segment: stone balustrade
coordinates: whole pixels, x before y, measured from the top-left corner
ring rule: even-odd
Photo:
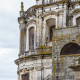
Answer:
[[[66,1],[71,2],[75,2],[80,1],[80,0],[44,0],[44,4],[47,4],[59,2],[68,2]]]

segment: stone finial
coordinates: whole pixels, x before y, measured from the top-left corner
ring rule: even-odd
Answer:
[[[24,6],[22,1],[21,4],[21,11],[24,11]]]

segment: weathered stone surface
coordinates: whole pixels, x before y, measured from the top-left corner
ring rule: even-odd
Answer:
[[[18,66],[18,72],[17,70],[18,76],[18,80],[22,80],[22,74],[24,77],[28,76],[29,78],[29,80],[76,80],[80,78],[78,74],[80,73],[79,70],[79,66],[78,66],[78,70],[76,73],[74,69],[79,62],[77,61],[80,57],[80,50],[77,49],[78,48],[80,47],[80,26],[79,22],[80,20],[76,21],[78,20],[76,19],[80,17],[80,6],[78,1],[76,2],[72,0],[71,1],[72,6],[71,4],[64,0],[47,0],[49,1],[44,0],[43,4],[42,3],[43,0],[36,0],[37,4],[37,5],[30,8],[26,11],[24,11],[24,8],[21,12],[20,10],[20,15],[21,15],[18,19],[20,31],[20,46],[19,57],[15,62]],[[34,28],[33,35],[30,36],[30,30],[32,27]],[[69,44],[73,44],[74,45],[72,46],[65,47]],[[35,48],[32,50],[29,48],[31,47]],[[69,51],[71,52],[75,52],[76,53],[68,53]],[[51,29],[51,26],[53,30],[49,30]],[[73,46],[76,48],[74,50]],[[70,50],[70,48],[73,48],[73,49]],[[52,39],[51,41],[50,36]],[[28,73],[29,75],[29,76],[27,75]],[[54,25],[54,29],[53,27]],[[52,35],[53,37],[51,37]],[[76,50],[76,52],[74,51]],[[77,51],[78,50],[78,53]],[[64,53],[61,53],[62,52]]]

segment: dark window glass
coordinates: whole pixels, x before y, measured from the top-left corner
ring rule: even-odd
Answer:
[[[74,43],[69,43],[65,45],[62,49],[60,54],[62,55],[66,55],[75,54],[80,54],[80,46],[78,44]]]
[[[51,26],[50,29],[50,42],[52,40],[53,34],[53,29],[55,28],[55,24],[54,26]]]
[[[29,30],[29,50],[34,50],[34,28],[32,26]]]
[[[76,25],[80,25],[80,18],[79,16],[76,20]]]
[[[23,74],[22,76],[22,80],[29,80],[29,74]]]

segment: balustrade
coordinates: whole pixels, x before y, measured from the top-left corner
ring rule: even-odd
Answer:
[[[80,1],[80,0],[44,0],[44,4],[48,4],[57,2],[61,1],[65,1],[74,2]]]

